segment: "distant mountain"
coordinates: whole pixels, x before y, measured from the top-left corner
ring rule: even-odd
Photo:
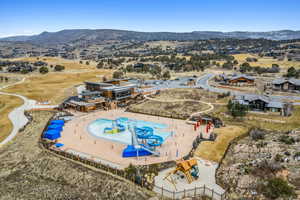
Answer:
[[[38,35],[28,36],[17,36],[13,37],[1,38],[0,41],[23,42],[28,42],[36,44],[54,44],[69,43],[81,41],[98,42],[109,40],[119,40],[123,41],[130,40],[142,41],[157,40],[197,40],[217,38],[233,38],[242,39],[251,38],[253,39],[262,38],[274,40],[281,40],[300,39],[300,31],[285,30],[264,32],[227,32],[205,31],[198,31],[182,33],[168,32],[142,32],[121,30],[105,29],[98,29],[94,30],[88,29],[74,29],[72,30],[64,30],[56,32],[44,32]]]

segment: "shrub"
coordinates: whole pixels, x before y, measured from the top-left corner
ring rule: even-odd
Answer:
[[[62,71],[66,68],[64,66],[60,65],[56,65],[54,68],[55,71]]]
[[[265,135],[264,131],[257,129],[252,129],[249,134],[252,140],[263,140]]]
[[[294,138],[293,138],[289,136],[287,136],[283,135],[279,137],[279,141],[286,144],[290,145],[295,143],[295,142]]]
[[[266,185],[263,188],[263,192],[265,196],[272,199],[276,199],[280,197],[285,198],[295,197],[295,192],[293,188],[294,187],[289,186],[289,184],[284,180],[280,178],[273,178],[268,180]]]
[[[125,74],[121,71],[115,71],[113,74],[113,78],[118,79],[122,78],[124,75]]]
[[[45,74],[49,72],[48,68],[44,66],[40,68],[39,71],[41,74]]]

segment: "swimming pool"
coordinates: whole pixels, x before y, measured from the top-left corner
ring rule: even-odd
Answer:
[[[145,126],[153,128],[154,131],[154,135],[158,135],[162,137],[164,141],[171,135],[171,132],[164,131],[164,129],[168,127],[167,125],[160,123],[151,122],[147,121],[137,120],[126,118],[120,117],[122,118],[117,118],[116,120],[112,120],[108,119],[100,118],[90,123],[87,128],[88,132],[92,135],[96,137],[121,143],[124,144],[130,145],[131,143],[131,134],[129,130],[128,131],[128,126],[140,128],[145,127]],[[113,134],[110,134],[104,133],[104,129],[108,127],[112,127],[113,121],[117,121],[117,123],[126,126],[125,131]]]

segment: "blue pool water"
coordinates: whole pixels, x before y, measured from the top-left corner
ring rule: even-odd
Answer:
[[[113,120],[105,119],[103,117],[92,122],[88,125],[87,129],[89,133],[96,137],[113,141],[129,145],[131,144],[131,134],[129,130],[128,129],[128,125],[129,125],[133,128],[134,126],[138,128],[140,128],[146,126],[150,127],[154,129],[154,135],[158,135],[162,137],[164,141],[165,140],[171,135],[171,132],[167,132],[162,129],[164,129],[168,127],[167,125],[161,123],[149,122],[150,121],[135,120],[127,118],[117,118],[116,120],[118,124],[122,124],[126,127],[125,131],[113,134],[110,134],[104,133],[104,129],[108,127],[112,128],[112,124]]]

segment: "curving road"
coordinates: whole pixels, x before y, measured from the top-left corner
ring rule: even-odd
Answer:
[[[52,108],[57,106],[41,105],[36,105],[36,101],[34,100],[29,99],[23,96],[18,94],[2,92],[0,91],[0,96],[1,95],[8,95],[17,97],[22,99],[24,103],[19,107],[15,108],[14,110],[9,113],[8,117],[11,122],[12,122],[13,126],[13,128],[9,136],[5,138],[1,143],[0,141],[0,147],[6,144],[14,138],[17,134],[19,130],[25,126],[28,122],[28,120],[24,113],[27,109],[28,110],[35,108]],[[23,83],[26,79],[24,77],[22,80],[12,84],[1,87],[0,88],[2,90],[8,87],[19,84]]]
[[[233,95],[254,95],[249,93],[244,92],[231,90],[229,89],[217,88],[209,85],[208,81],[214,77],[216,75],[212,73],[210,73],[200,77],[197,81],[197,86],[209,91],[219,93],[225,93],[229,92]],[[269,95],[272,99],[277,100],[289,99],[294,100],[300,100],[300,96],[276,95]],[[299,102],[295,102],[294,105],[300,105],[300,103]]]

